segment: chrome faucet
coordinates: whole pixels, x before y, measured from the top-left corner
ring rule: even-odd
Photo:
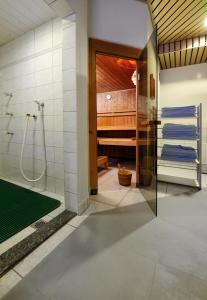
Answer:
[[[12,117],[13,115],[13,113],[7,112],[5,112],[5,115],[8,116]]]
[[[12,132],[6,131],[6,135],[14,136],[13,135],[15,134]]]
[[[5,92],[4,95],[8,97],[13,97],[13,94],[11,93]]]

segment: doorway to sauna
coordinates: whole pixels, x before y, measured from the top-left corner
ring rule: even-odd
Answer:
[[[136,91],[136,60],[122,57],[100,54],[96,54],[96,92],[97,114],[97,150],[98,188],[99,194],[108,196],[111,205],[117,205],[119,202],[131,188],[136,188],[136,124],[137,120],[136,113],[137,102]]]
[[[90,192],[96,200],[118,207],[125,201],[127,206],[140,201],[146,201],[156,216],[157,211],[156,158],[157,140],[156,136],[157,128],[157,115],[156,111],[157,103],[157,74],[155,50],[155,35],[152,34],[144,49],[139,49],[94,39],[89,39],[89,125],[90,181]],[[126,177],[120,179],[118,175],[119,167],[124,174]],[[131,173],[131,181],[128,186],[124,185],[129,178]],[[131,192],[136,192],[136,195],[131,196]]]
[[[137,191],[138,181],[139,177],[138,162],[137,131],[137,125],[138,121],[137,114],[137,100],[138,96],[137,83],[137,63],[141,50],[134,48],[94,39],[90,39],[90,45],[89,70],[90,74],[89,115],[90,167],[90,190],[92,195],[98,195],[92,198],[116,207],[118,207],[129,191],[133,189]]]

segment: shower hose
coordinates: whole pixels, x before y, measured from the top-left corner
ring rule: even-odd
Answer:
[[[22,175],[26,181],[31,182],[36,182],[42,179],[42,178],[45,174],[46,170],[46,147],[44,131],[44,126],[43,113],[41,110],[39,113],[41,120],[41,127],[43,140],[44,152],[44,165],[43,170],[41,174],[38,178],[35,179],[31,179],[26,176],[23,169],[23,157],[26,140],[29,123],[30,119],[32,116],[28,114],[26,117],[26,123],[24,132],[22,145],[20,159],[20,170]]]

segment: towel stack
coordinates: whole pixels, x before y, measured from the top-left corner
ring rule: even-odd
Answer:
[[[187,106],[183,107],[168,107],[162,108],[161,118],[162,117],[180,117],[191,117],[195,116],[196,112],[196,106]]]
[[[186,147],[179,145],[174,145],[164,144],[163,149],[162,147],[161,159],[164,160],[180,162],[194,162],[197,158],[197,154],[194,148],[190,147]]]
[[[188,140],[193,140],[197,139],[197,127],[194,125],[188,125],[176,124],[172,124],[168,123],[163,126],[163,130],[162,131],[164,140],[165,139],[176,139],[183,140],[181,139]]]

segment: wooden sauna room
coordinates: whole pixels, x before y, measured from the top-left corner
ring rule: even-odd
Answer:
[[[136,111],[136,83],[134,79],[137,61],[123,58],[99,54],[96,57],[96,81],[97,103],[97,146],[98,186],[99,191],[108,189],[111,190],[118,189],[119,185],[117,173],[119,167],[125,168],[132,171],[132,185],[136,185],[136,124],[137,120]]]

